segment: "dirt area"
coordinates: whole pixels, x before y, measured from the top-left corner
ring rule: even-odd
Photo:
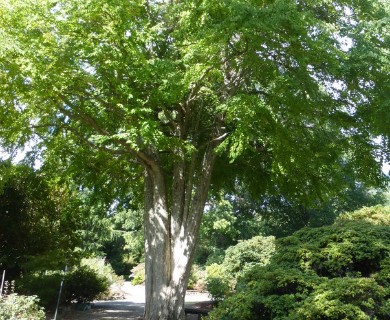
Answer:
[[[120,287],[114,287],[113,289],[118,295],[123,297],[123,299],[108,301],[94,301],[91,305],[86,307],[86,310],[77,310],[73,308],[63,311],[61,315],[56,320],[115,320],[123,319],[132,320],[138,320],[143,319],[143,315],[145,302],[144,286],[132,286],[130,282],[126,282]],[[204,293],[200,293],[192,291],[188,291],[186,297],[186,305],[190,305],[196,303],[210,300],[208,294]],[[197,319],[197,315],[188,315],[187,320]]]

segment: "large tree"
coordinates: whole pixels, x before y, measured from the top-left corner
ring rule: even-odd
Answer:
[[[143,175],[146,278],[146,319],[184,319],[184,297],[200,223],[210,187],[218,187],[239,178],[260,192],[273,188],[292,197],[326,196],[343,184],[343,176],[357,176],[368,183],[377,183],[380,170],[379,159],[384,156],[380,143],[385,145],[389,137],[374,141],[373,137],[388,127],[386,91],[389,87],[388,46],[388,8],[385,1],[371,0],[298,1],[264,0],[197,1],[93,0],[82,1],[72,0],[2,0],[0,8],[0,133],[4,145],[13,147],[35,139],[35,149],[46,167],[55,168],[60,175],[71,174],[80,183],[105,194],[128,190],[139,176]]]

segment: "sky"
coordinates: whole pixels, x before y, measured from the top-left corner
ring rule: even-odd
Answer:
[[[382,166],[382,171],[387,175],[389,175],[390,173],[390,164],[388,163],[384,163]]]
[[[31,151],[31,147],[29,146],[28,146],[22,150],[19,150],[14,157],[12,161],[14,163],[18,163],[22,161],[26,154],[26,152]],[[0,146],[0,160],[5,160],[9,158],[10,158],[11,155],[8,153]],[[37,169],[39,169],[40,168],[42,164],[40,160],[38,159],[39,160],[35,160],[34,168]]]

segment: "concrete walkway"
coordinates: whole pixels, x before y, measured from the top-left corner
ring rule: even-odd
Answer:
[[[137,320],[143,319],[143,315],[145,303],[145,288],[139,285],[134,286],[129,282],[125,282],[122,287],[112,288],[117,292],[124,296],[124,299],[109,301],[94,301],[92,305],[91,309],[83,311],[74,310],[65,312],[61,318],[61,320],[108,320],[130,319]],[[197,302],[210,301],[208,294],[204,293],[200,293],[192,291],[188,291],[185,300],[187,305],[192,304]],[[195,315],[186,317],[188,320],[193,319],[197,319]]]

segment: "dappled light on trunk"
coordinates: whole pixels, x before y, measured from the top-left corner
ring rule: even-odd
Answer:
[[[210,183],[212,167],[216,158],[211,148],[205,150],[201,166],[192,166],[193,170],[197,168],[200,172],[190,171],[186,173],[183,169],[175,168],[175,170],[182,170],[182,174],[177,174],[173,180],[173,186],[168,189],[166,184],[167,180],[162,170],[157,167],[145,170],[145,207],[144,220],[145,238],[146,296],[145,319],[184,319],[184,298],[190,274],[191,266],[195,251],[197,237]],[[182,199],[181,203],[174,202],[169,208],[168,204],[174,200],[167,198],[170,193],[174,199]],[[188,175],[197,176],[196,186],[187,181],[196,181],[188,178]],[[185,162],[183,161],[178,165],[185,166]],[[171,190],[169,194],[166,189]]]

